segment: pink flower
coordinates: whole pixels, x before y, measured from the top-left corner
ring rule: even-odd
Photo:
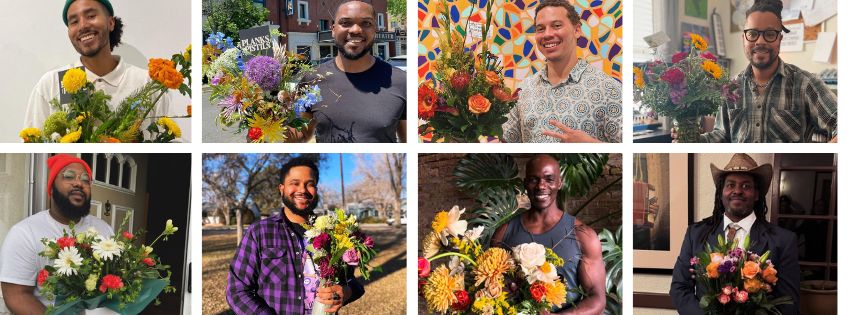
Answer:
[[[747,302],[748,298],[748,293],[746,290],[742,290],[734,293],[734,300],[738,303],[743,303]]]
[[[329,258],[325,257],[319,260],[319,274],[321,278],[328,279],[333,278],[336,272],[333,266],[330,265]]]
[[[725,305],[730,301],[730,297],[729,295],[719,294],[717,298],[719,302],[723,305]]]
[[[667,82],[671,85],[678,85],[683,82],[685,76],[681,69],[677,67],[672,67],[664,72],[661,77],[661,79]]]
[[[419,257],[418,260],[418,277],[423,278],[427,277],[430,273],[430,263],[427,258]]]
[[[154,260],[152,258],[148,257],[144,258],[141,262],[149,266],[154,266],[155,264]]]
[[[710,60],[714,62],[717,62],[717,59],[711,52],[707,51],[703,53],[699,56],[705,59]]]
[[[330,240],[330,236],[326,233],[322,233],[314,238],[312,244],[315,250],[316,249],[320,249],[324,247],[329,244]]]
[[[677,52],[679,53],[675,53],[672,57],[672,63],[677,63],[683,60],[688,56],[688,52]]]
[[[697,265],[699,261],[697,257],[695,256],[690,259],[690,265]]]
[[[729,285],[722,288],[722,294],[727,295],[729,295],[733,293],[733,289],[732,286]]]
[[[133,234],[128,231],[124,231],[122,235],[124,235],[122,236],[128,240],[132,240],[133,238]]]
[[[365,236],[364,240],[363,241],[364,246],[365,246],[368,248],[373,248],[374,246],[374,241],[372,237],[370,236]]]
[[[349,265],[353,266],[357,266],[359,264],[360,260],[360,256],[357,250],[353,248],[350,248],[343,253],[342,260],[345,262]]]
[[[102,279],[99,289],[103,294],[109,289],[121,289],[124,285],[121,278],[118,276],[110,274],[106,274]]]

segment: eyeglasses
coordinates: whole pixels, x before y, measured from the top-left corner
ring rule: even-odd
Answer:
[[[78,174],[75,172],[71,170],[66,170],[61,174],[63,179],[66,181],[80,180],[79,181],[86,185],[90,185],[91,181],[91,179],[88,174],[88,173],[83,172],[85,173]]]
[[[746,29],[744,31],[745,39],[750,42],[756,42],[761,35],[765,41],[770,43],[776,41],[779,37],[781,31],[777,30],[766,30],[762,31],[754,29]]]

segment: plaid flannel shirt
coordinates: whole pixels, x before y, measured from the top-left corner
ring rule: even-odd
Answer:
[[[265,315],[270,314],[305,314],[304,298],[305,292],[303,274],[304,268],[301,257],[305,252],[300,242],[299,236],[290,228],[282,215],[276,215],[255,223],[248,227],[236,252],[229,273],[226,298],[233,311],[239,314]],[[346,303],[356,300],[364,293],[362,285],[352,278],[346,283],[351,289],[352,295]]]
[[[762,95],[758,94],[756,85],[753,80],[753,73],[750,66],[738,75],[737,79],[741,85],[741,99],[736,103],[726,103],[722,105],[716,118],[714,131],[701,135],[701,142],[735,142],[742,143],[765,142],[826,142],[837,135],[837,112],[836,95],[830,91],[820,78],[791,64],[786,64],[781,59],[778,69]]]

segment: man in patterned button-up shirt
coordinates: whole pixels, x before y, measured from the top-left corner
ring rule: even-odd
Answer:
[[[572,5],[564,0],[544,0],[536,9],[535,24],[536,32],[535,37],[536,47],[546,58],[546,67],[521,83],[518,105],[508,114],[508,121],[503,125],[505,142],[621,142],[622,134],[622,123],[621,86],[617,81],[578,57],[576,52],[577,40],[581,33],[579,17]]]
[[[793,65],[785,63],[779,58],[779,50],[783,32],[789,32],[782,24],[780,16],[783,3],[779,0],[756,1],[747,12],[747,19],[743,34],[744,52],[750,64],[737,78],[741,85],[741,97],[739,101],[722,105],[716,121],[714,130],[701,136],[701,142],[819,142],[836,141],[837,132],[837,110],[836,97],[818,77]]]
[[[343,305],[357,300],[364,292],[362,285],[352,278],[347,280],[345,284],[317,288],[316,281],[307,281],[314,268],[305,264],[312,264],[305,248],[304,235],[305,229],[299,225],[305,223],[318,203],[316,188],[319,175],[317,166],[311,160],[300,157],[285,163],[281,170],[281,183],[279,187],[284,205],[283,213],[257,222],[248,227],[231,264],[226,295],[228,303],[236,314],[301,314],[310,313],[312,305],[309,301],[316,299],[321,303],[328,305],[327,312],[334,313]]]

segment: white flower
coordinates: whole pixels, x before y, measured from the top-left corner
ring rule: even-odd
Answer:
[[[313,252],[313,257],[311,258],[315,261],[327,255],[327,254],[325,251],[325,250],[320,249],[318,250],[311,251]],[[312,248],[312,246],[309,247]]]
[[[58,141],[60,140],[62,136],[57,132],[53,132],[50,137],[52,141]]]
[[[464,234],[466,238],[470,241],[476,241],[481,235],[484,229],[484,226],[479,226],[467,231]]]
[[[105,238],[101,236],[98,236],[98,241],[92,244],[93,254],[97,257],[103,260],[111,260],[115,257],[120,256],[123,246],[111,238]]]
[[[465,266],[464,264],[458,256],[451,256],[448,266],[450,270],[450,275],[464,274]]]
[[[153,250],[154,249],[150,246],[143,246],[142,248],[144,253],[146,256],[150,254]]]
[[[444,230],[440,232],[440,237],[443,244],[448,244],[448,240],[447,237],[452,236],[460,236],[464,235],[467,229],[467,221],[459,219],[463,213],[464,213],[465,209],[460,209],[456,204],[448,213],[447,227]]]
[[[311,240],[316,237],[320,234],[320,231],[316,229],[310,229],[305,232],[305,238],[308,238],[306,239]]]
[[[164,233],[166,235],[174,234],[177,230],[178,232],[178,227],[173,226],[173,223],[171,219],[170,219],[166,221],[166,225]]]
[[[535,243],[527,243],[516,246],[512,250],[515,260],[523,267],[525,274],[530,274],[532,270],[536,269],[546,262],[546,249],[543,245]]]
[[[44,248],[42,254],[44,256],[50,258],[52,258],[56,253],[49,245],[56,242],[51,241],[47,243],[44,243]]]
[[[83,259],[80,255],[76,247],[71,246],[63,248],[59,253],[57,259],[54,260],[54,267],[57,268],[57,273],[67,276],[75,275],[77,272],[77,267],[82,263]]]
[[[558,279],[558,275],[555,267],[552,263],[546,262],[544,264],[534,270],[531,277],[526,277],[530,284],[536,281],[540,281],[546,283],[552,283]]]
[[[321,217],[317,217],[314,223],[314,228],[320,231],[325,231],[328,226],[331,222],[330,223],[331,218],[328,216],[319,216]]]

